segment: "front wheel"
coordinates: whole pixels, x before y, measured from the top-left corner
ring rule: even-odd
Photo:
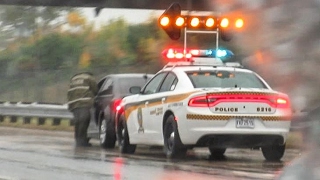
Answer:
[[[174,120],[174,116],[172,115],[170,115],[167,119],[164,126],[164,130],[163,134],[164,138],[164,149],[165,153],[168,158],[174,158],[178,157],[185,156],[187,149],[182,143],[180,137],[177,126],[177,122]]]
[[[267,146],[261,148],[262,150],[263,155],[267,161],[278,161],[283,157],[285,150],[285,143],[284,145],[274,144],[275,145]]]
[[[134,153],[136,149],[136,145],[134,145],[130,144],[129,139],[129,137],[126,122],[125,118],[123,112],[119,118],[117,129],[117,135],[119,147],[120,152],[124,154],[132,154]]]
[[[114,124],[110,121],[112,120],[106,120],[107,118],[103,116],[103,117],[100,121],[99,133],[100,145],[104,148],[113,148],[115,147],[116,137],[114,126]]]

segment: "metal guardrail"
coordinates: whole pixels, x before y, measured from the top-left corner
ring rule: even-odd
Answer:
[[[33,103],[25,103],[19,102],[15,103],[9,102],[5,102],[1,104],[0,105],[0,115],[3,116],[13,116],[30,117],[34,117],[53,118],[70,119],[74,118],[72,113],[68,111],[67,106],[66,104],[62,105],[52,104],[39,104],[35,102]]]
[[[64,119],[73,119],[73,114],[67,110],[67,104],[45,104],[34,102],[35,103],[31,103],[15,102],[17,103],[9,102],[3,102],[5,103],[0,103],[0,116],[4,116],[27,117],[51,118]],[[309,122],[305,120],[306,112],[300,112],[298,113],[294,113],[294,115],[292,119],[291,127],[291,131],[294,131],[303,129],[311,125],[310,124]]]

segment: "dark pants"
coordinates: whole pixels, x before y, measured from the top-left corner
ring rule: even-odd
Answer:
[[[88,144],[87,130],[90,122],[90,107],[79,107],[81,108],[76,108],[71,112],[73,112],[75,125],[74,134],[76,142],[77,145],[80,146]]]

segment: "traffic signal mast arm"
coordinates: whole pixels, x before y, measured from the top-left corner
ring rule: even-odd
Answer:
[[[216,52],[219,48],[219,30],[217,27],[216,30],[207,31],[199,30],[191,30],[186,28],[188,27],[185,27],[184,32],[184,49],[187,49],[187,35],[188,33],[192,34],[190,33],[203,34],[216,34]]]

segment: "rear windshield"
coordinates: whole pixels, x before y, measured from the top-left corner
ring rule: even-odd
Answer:
[[[122,94],[130,94],[129,89],[133,86],[140,86],[142,88],[147,82],[151,77],[147,76],[149,77],[146,79],[142,76],[140,77],[127,77],[118,79],[118,87],[120,88],[116,90],[121,92],[119,93]]]
[[[267,88],[265,84],[254,74],[253,73],[229,71],[193,71],[191,72],[186,72],[188,76],[193,84],[195,88],[220,88],[218,87],[225,88],[233,87],[254,88]]]

